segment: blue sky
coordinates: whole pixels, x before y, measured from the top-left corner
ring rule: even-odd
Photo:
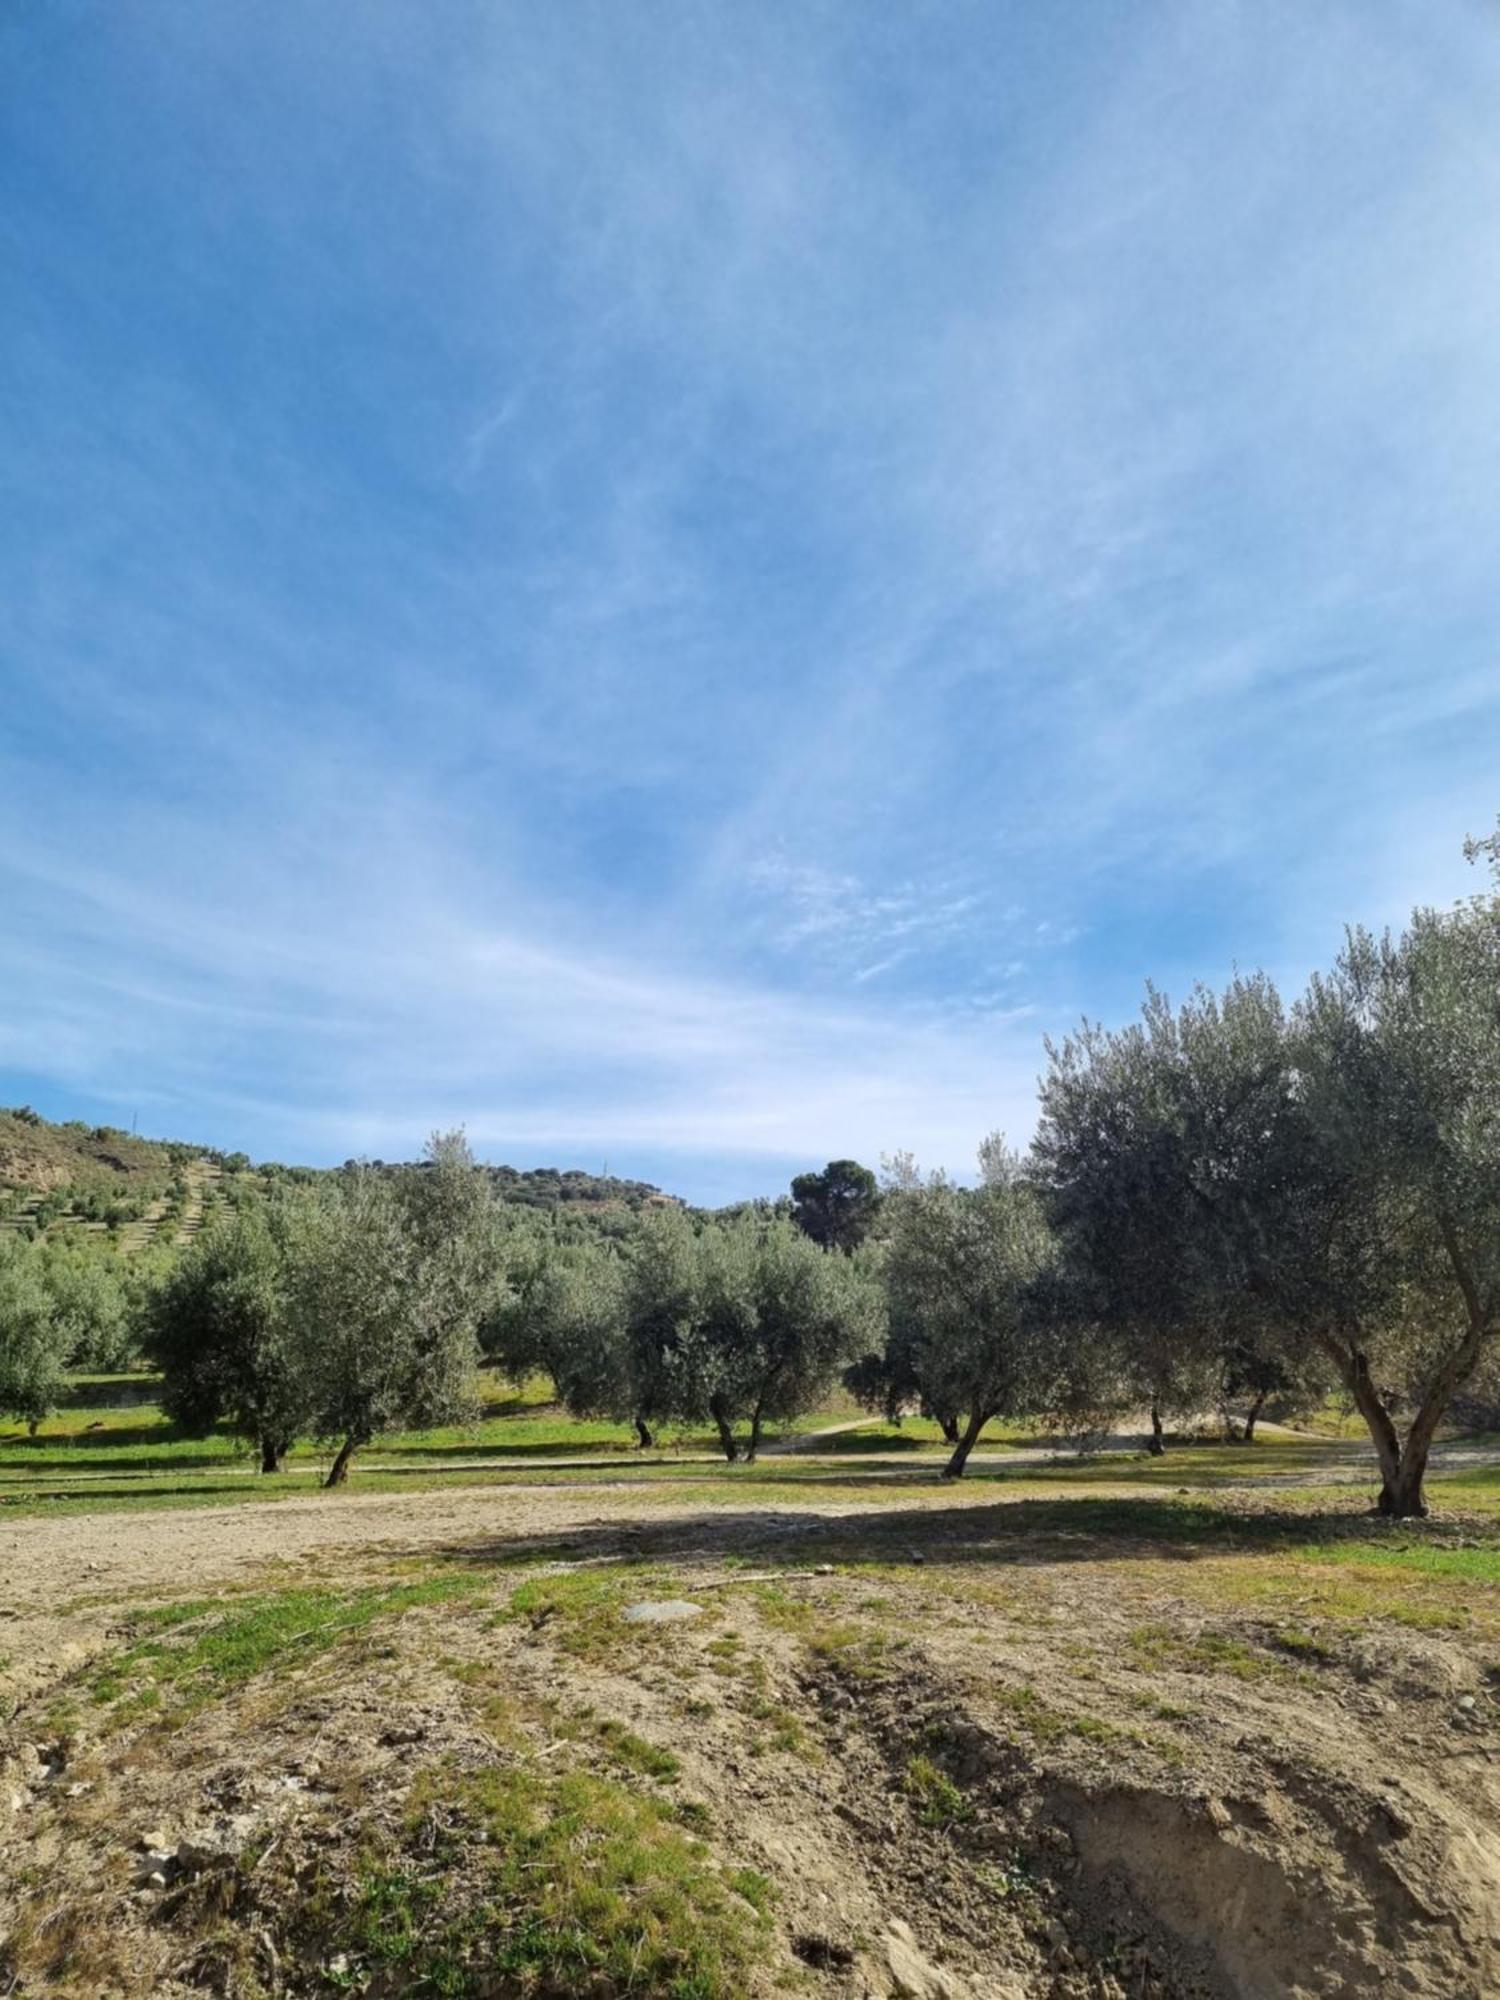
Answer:
[[[0,17],[0,1098],[304,1161],[411,1154],[431,1127],[462,1121],[488,1157],[638,1173],[705,1200],[773,1190],[809,1162],[906,1148],[963,1172],[989,1129],[1027,1135],[1044,1034],[1132,1012],[1148,975],[1170,988],[1259,964],[1291,983],[1334,952],[1344,921],[1386,922],[1472,886],[1459,850],[1500,805],[1500,18],[1481,5],[817,1],[207,6],[19,0]]]

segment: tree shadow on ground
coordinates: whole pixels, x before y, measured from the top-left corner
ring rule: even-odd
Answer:
[[[713,1511],[657,1521],[583,1523],[551,1533],[493,1537],[444,1547],[438,1553],[447,1559],[508,1565],[552,1561],[571,1563],[625,1559],[646,1564],[728,1564],[749,1559],[767,1566],[832,1562],[1024,1567],[1150,1558],[1186,1561],[1361,1539],[1383,1547],[1410,1535],[1412,1526],[1349,1511],[1245,1512],[1155,1498],[1079,1498],[827,1515],[772,1507]],[[1423,1542],[1462,1532],[1471,1540],[1474,1524],[1420,1523]]]

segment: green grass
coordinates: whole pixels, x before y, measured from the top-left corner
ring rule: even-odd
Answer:
[[[942,1830],[973,1818],[973,1806],[952,1779],[927,1756],[917,1753],[908,1760],[903,1776],[903,1789],[915,1805],[922,1825]]]
[[[743,1993],[764,1946],[772,1885],[754,1870],[722,1871],[666,1801],[585,1771],[549,1772],[530,1763],[476,1771],[445,1770],[423,1779],[414,1792],[409,1834],[422,1855],[397,1857],[367,1870],[340,1944],[357,1960],[348,1973],[349,1990],[366,1991],[372,1969],[393,1968],[408,1990],[456,1997],[505,1991],[605,1992],[685,2000],[726,2000]]]
[[[664,1784],[674,1783],[680,1774],[680,1760],[671,1752],[642,1737],[617,1720],[606,1718],[593,1723],[593,1733],[615,1763],[625,1769]]]
[[[795,1558],[903,1566],[925,1520],[934,1522],[928,1561],[1005,1564],[1043,1554],[1047,1559],[1190,1560],[1230,1603],[1257,1605],[1296,1623],[1307,1613],[1348,1622],[1378,1615],[1425,1630],[1500,1623],[1490,1592],[1500,1577],[1500,1468],[1468,1468],[1432,1476],[1433,1520],[1404,1529],[1362,1518],[1375,1484],[1339,1443],[1269,1437],[1251,1448],[1206,1444],[1175,1447],[1163,1461],[1128,1452],[1021,1465],[1007,1462],[1010,1446],[1039,1441],[1028,1424],[996,1426],[983,1442],[990,1455],[956,1488],[937,1478],[945,1451],[934,1425],[914,1418],[897,1428],[865,1416],[842,1398],[799,1422],[801,1433],[851,1421],[862,1428],[823,1440],[816,1451],[766,1456],[755,1466],[725,1465],[702,1438],[679,1439],[668,1450],[639,1453],[626,1426],[574,1421],[554,1405],[545,1378],[514,1387],[484,1378],[485,1407],[475,1425],[390,1437],[359,1454],[347,1498],[447,1487],[629,1485],[639,1502],[715,1514],[816,1504],[859,1509],[860,1525],[831,1522],[797,1542]],[[261,1477],[233,1438],[181,1439],[155,1405],[97,1400],[138,1394],[151,1377],[77,1378],[67,1408],[30,1439],[20,1426],[0,1430],[0,1518],[235,1505],[316,1495],[328,1454],[303,1446],[280,1476]],[[583,1652],[625,1641],[605,1585],[591,1614],[582,1599],[553,1606]],[[1331,1457],[1357,1475],[1355,1484],[1313,1484]],[[1276,1564],[1220,1560],[1276,1552]],[[770,1545],[755,1560],[782,1560]],[[632,1628],[629,1644],[650,1648]]]
[[[628,1604],[680,1594],[680,1587],[663,1571],[639,1565],[620,1564],[604,1569],[579,1570],[530,1578],[515,1587],[499,1617],[527,1624],[535,1631],[545,1630],[552,1643],[576,1658],[606,1662],[681,1647],[681,1627],[629,1623],[624,1616]],[[706,1612],[703,1624],[713,1615]]]
[[[169,1713],[174,1719],[221,1697],[271,1668],[300,1664],[352,1633],[365,1630],[378,1618],[475,1595],[486,1581],[475,1573],[453,1570],[414,1583],[348,1591],[296,1589],[224,1599],[188,1600],[134,1614],[130,1621],[131,1642],[122,1653],[93,1671],[86,1690],[94,1703],[114,1706],[121,1715],[153,1711]]]

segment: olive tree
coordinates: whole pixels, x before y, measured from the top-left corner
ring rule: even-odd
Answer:
[[[163,1376],[161,1401],[165,1413],[190,1437],[207,1436],[222,1420],[257,1449],[263,1474],[278,1472],[291,1445],[309,1429],[311,1413],[306,1324],[301,1315],[301,1272],[311,1244],[309,1203],[288,1198],[234,1210],[195,1241],[147,1299],[144,1314],[144,1345]]]
[[[973,1190],[956,1186],[939,1173],[924,1181],[913,1178],[891,1203],[885,1273],[891,1340],[901,1346],[912,1374],[933,1407],[963,1414],[963,1424],[945,1476],[959,1478],[986,1424],[1004,1414],[1047,1409],[1055,1404],[1061,1368],[1057,1318],[1049,1294],[1054,1249],[1040,1203],[1017,1156],[990,1145],[984,1184]]]
[[[320,1204],[300,1268],[297,1309],[307,1330],[311,1426],[317,1436],[338,1442],[326,1484],[342,1484],[355,1452],[386,1431],[456,1422],[473,1408],[473,1381],[480,1357],[478,1330],[494,1285],[493,1242],[484,1177],[458,1134],[433,1139],[423,1164],[390,1177],[368,1167],[348,1170],[335,1194]]]
[[[820,1248],[783,1218],[747,1213],[728,1223],[695,1221],[671,1209],[646,1217],[622,1244],[558,1247],[531,1278],[524,1330],[518,1325],[511,1338],[548,1368],[565,1403],[577,1413],[630,1418],[646,1443],[655,1424],[690,1425],[712,1420],[727,1460],[742,1456],[735,1426],[748,1426],[743,1456],[755,1459],[767,1421],[784,1421],[816,1405],[851,1358],[869,1343],[879,1299],[863,1266]]]
[[[870,1350],[844,1372],[844,1386],[862,1406],[885,1417],[888,1422],[897,1423],[912,1409],[937,1423],[946,1442],[957,1446],[961,1433],[961,1414],[958,1408],[935,1402],[931,1386],[923,1378],[921,1344],[918,1325],[906,1317],[896,1321],[886,1320],[883,1346]]]
[[[561,1243],[551,1236],[537,1236],[516,1269],[511,1292],[492,1324],[490,1350],[514,1380],[540,1369],[550,1377],[559,1399],[573,1414],[586,1417],[630,1416],[643,1448],[655,1443],[651,1419],[636,1405],[637,1390],[624,1331],[622,1258],[614,1246],[604,1240]]]
[[[1280,1353],[1294,1377],[1331,1366],[1366,1419],[1381,1470],[1380,1510],[1397,1517],[1424,1512],[1423,1479],[1433,1438],[1456,1391],[1474,1374],[1495,1340],[1500,1294],[1500,937],[1494,904],[1482,898],[1448,913],[1420,912],[1398,939],[1352,934],[1336,966],[1288,1013],[1264,976],[1235,979],[1221,996],[1199,988],[1179,1010],[1152,992],[1139,1023],[1115,1033],[1088,1026],[1051,1053],[1036,1149],[1041,1183],[1070,1260],[1084,1275],[1102,1322],[1131,1349],[1173,1355],[1188,1372],[1247,1343],[1262,1358]],[[1403,1387],[1413,1406],[1404,1430],[1397,1417]]]
[[[1426,1512],[1422,1487],[1432,1445],[1454,1397],[1480,1370],[1500,1335],[1500,902],[1478,897],[1451,912],[1418,911],[1400,936],[1353,932],[1331,976],[1314,980],[1297,1018],[1297,1096],[1327,1150],[1344,1214],[1356,1218],[1366,1286],[1377,1294],[1378,1312],[1349,1313],[1330,1295],[1314,1332],[1372,1433],[1382,1477],[1380,1510],[1399,1517]],[[1392,1407],[1391,1387],[1404,1387],[1410,1413],[1402,1427]]]
[[[732,1462],[740,1453],[732,1429],[736,1422],[748,1423],[745,1462],[756,1460],[766,1420],[787,1421],[817,1406],[855,1355],[869,1345],[880,1313],[880,1298],[867,1273],[848,1258],[822,1248],[786,1221],[747,1221],[707,1230],[699,1240],[701,1339],[711,1386],[711,1408],[726,1455]]]
[[[69,1245],[48,1248],[43,1257],[43,1279],[53,1303],[54,1315],[64,1336],[69,1365],[103,1370],[120,1367],[132,1356],[135,1342],[127,1288],[116,1257]]]
[[[69,1339],[68,1329],[60,1323],[44,1281],[37,1252],[11,1237],[0,1237],[0,1411],[26,1421],[33,1433],[56,1404],[61,1387]]]

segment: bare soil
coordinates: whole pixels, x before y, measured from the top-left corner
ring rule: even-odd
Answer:
[[[494,1767],[599,1768],[621,1729],[676,1760],[671,1777],[629,1771],[628,1782],[674,1802],[726,1872],[751,1869],[772,1885],[761,1967],[746,1991],[996,2000],[1282,2000],[1406,1994],[1417,2000],[1481,2000],[1500,1992],[1500,1785],[1489,1659],[1465,1637],[1382,1624],[1317,1631],[1290,1650],[1273,1619],[1205,1609],[1152,1552],[1055,1534],[1018,1547],[992,1491],[945,1496],[941,1506],[674,1506],[637,1488],[482,1490],[24,1522],[4,1534],[4,1727],[0,1751],[0,1993],[165,1996],[439,1992],[418,1946],[404,1960],[365,1951],[351,1920],[375,1864],[456,1893],[479,1852],[411,1807]],[[303,1584],[349,1588],[451,1572],[473,1586],[460,1600],[407,1611],[251,1678],[189,1711],[117,1715],[89,1696],[90,1677],[131,1642],[131,1617],[144,1603]],[[611,1606],[575,1617],[566,1596],[518,1616],[516,1587],[548,1579],[619,1578],[620,1600],[669,1594],[701,1608],[682,1625],[626,1625]],[[486,1976],[482,1944],[458,1992],[620,1991]]]

